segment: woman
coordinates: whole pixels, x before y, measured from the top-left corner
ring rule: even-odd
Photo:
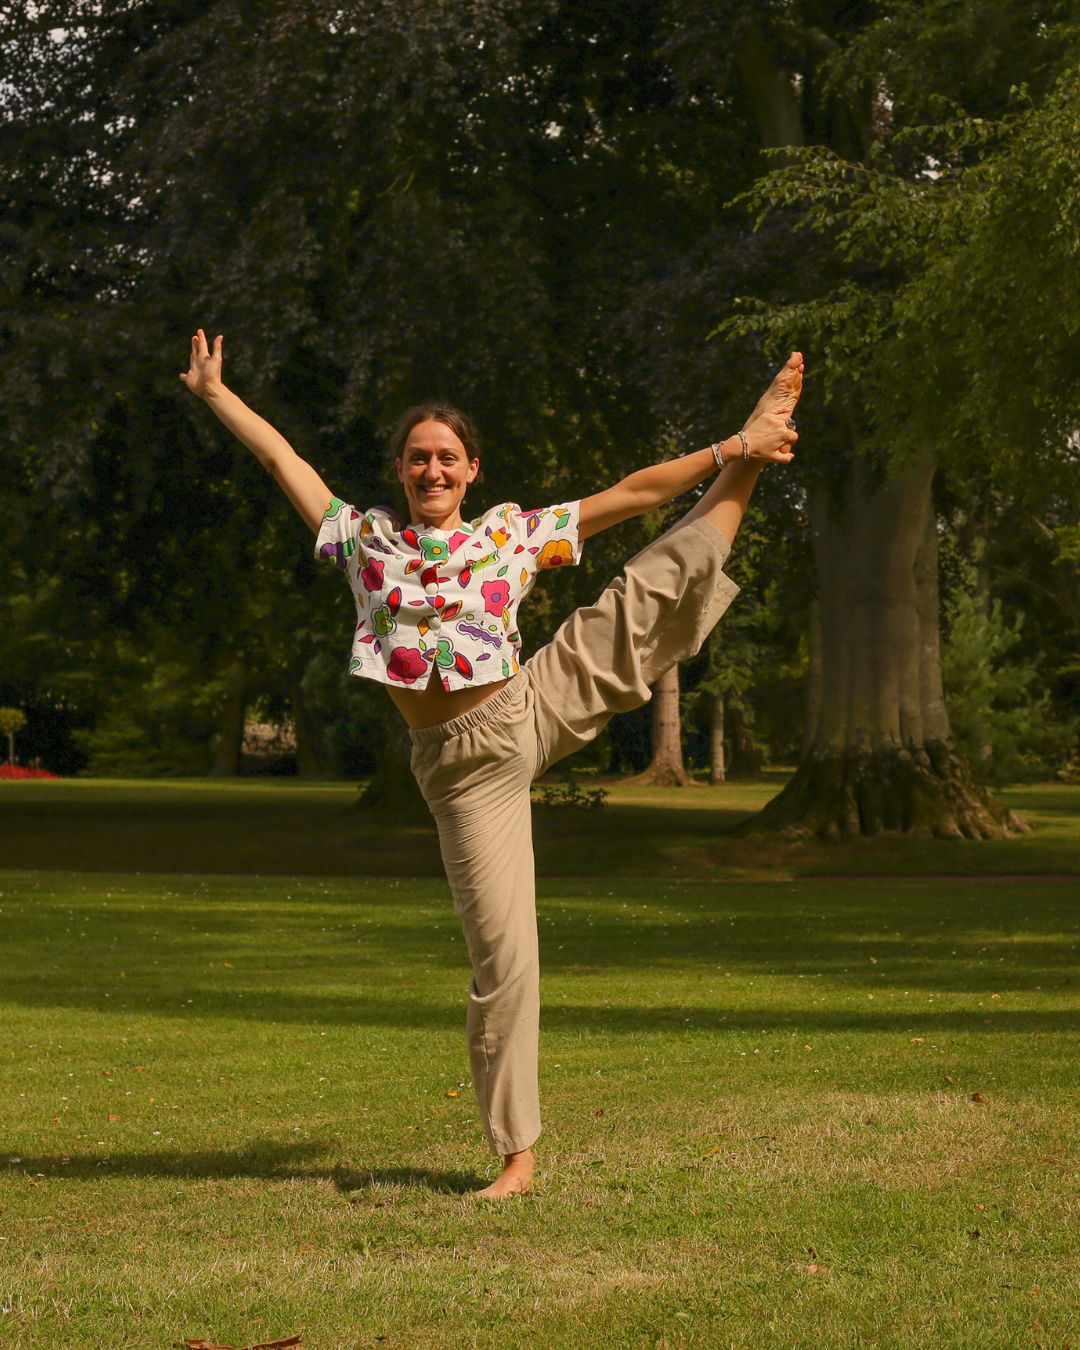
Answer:
[[[345,571],[358,608],[350,671],[383,683],[411,729],[413,770],[438,826],[441,852],[472,962],[467,1027],[474,1086],[490,1149],[504,1160],[502,1173],[479,1196],[499,1199],[530,1190],[540,1123],[538,1092],[539,975],[529,789],[533,779],[596,735],[613,714],[647,702],[650,686],[671,666],[696,652],[739,589],[721,571],[762,464],[791,462],[797,434],[792,416],[805,372],[801,353],[791,353],[741,432],[707,448],[632,473],[610,488],[578,501],[527,511],[507,502],[468,522],[459,508],[481,469],[469,420],[445,403],[410,409],[392,437],[393,462],[409,508],[407,525],[383,507],[363,513],[334,497],[312,467],[221,382],[223,338],[209,347],[201,328],[192,339],[189,368],[179,376],[271,473],[316,536],[316,555]],[[714,482],[680,521],[632,559],[596,602],[573,613],[550,642],[522,666],[514,613],[541,569],[577,563],[583,540],[693,488],[719,469]]]

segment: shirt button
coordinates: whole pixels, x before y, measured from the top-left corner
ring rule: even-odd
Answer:
[[[438,587],[437,583],[429,582],[424,587],[425,594],[430,596],[438,593]]]
[[[428,626],[430,631],[434,632],[439,630],[442,625],[441,619],[436,615],[432,615],[428,620]]]

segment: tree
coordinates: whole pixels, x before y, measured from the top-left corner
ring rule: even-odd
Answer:
[[[881,455],[867,455],[851,474],[856,491],[837,506],[822,492],[814,543],[822,598],[822,707],[810,755],[763,821],[808,823],[823,832],[894,827],[985,838],[1019,823],[972,779],[971,768],[954,748],[942,689],[937,596],[937,523],[929,500],[934,451],[953,477],[971,473],[980,445],[995,444],[995,457],[978,467],[1004,482],[1062,454],[1080,418],[1080,403],[1068,375],[1069,334],[1080,322],[1076,231],[1061,228],[1061,203],[1076,193],[1078,69],[1067,66],[1045,99],[992,124],[966,118],[898,143],[860,166],[819,150],[796,156],[763,187],[768,201],[809,202],[808,224],[828,232],[851,267],[876,265],[876,275],[847,281],[823,299],[795,309],[829,354],[824,377],[833,390],[845,388],[861,351],[869,365],[861,394]],[[1054,307],[1036,308],[1040,276],[1057,291]],[[987,397],[987,374],[1012,370],[1024,376],[994,382],[994,398]]]
[[[680,691],[679,668],[676,663],[652,687],[651,709],[652,749],[650,762],[644,770],[629,781],[637,785],[672,787],[687,787],[690,782],[683,759],[680,707]]]
[[[894,829],[983,838],[1020,826],[1016,818],[978,784],[952,742],[941,681],[933,475],[939,462],[962,470],[961,445],[970,463],[973,433],[988,430],[987,374],[1018,343],[1016,322],[1031,302],[1008,297],[1035,258],[1031,237],[1017,238],[1018,196],[1007,186],[1032,146],[1024,135],[995,154],[976,120],[938,126],[932,135],[904,129],[931,112],[934,95],[961,93],[978,111],[1000,112],[1011,72],[1041,75],[1060,48],[1017,7],[974,6],[898,4],[874,22],[870,6],[816,6],[817,26],[797,7],[806,40],[797,48],[752,22],[739,58],[742,81],[766,145],[784,147],[752,198],[790,222],[810,224],[823,244],[810,253],[817,293],[727,325],[726,332],[764,332],[777,347],[797,341],[816,353],[832,407],[801,419],[807,440],[827,441],[834,469],[817,473],[808,502],[820,600],[820,694],[809,752],[785,791],[759,816],[758,827],[811,830],[827,836]],[[1059,89],[1044,105],[1057,149],[1037,157],[1039,272],[1075,273],[1075,239],[1058,228],[1058,190],[1067,196],[1072,162],[1066,106],[1075,106],[1071,93]],[[1063,319],[1039,320],[1051,353],[1041,371],[1026,357],[1018,364],[1039,382],[1040,426],[1028,421],[1021,444],[1045,449],[1077,422],[1064,420],[1063,374],[1074,311],[1070,295]],[[961,61],[954,46],[959,39],[979,42],[981,84],[973,79],[970,47]],[[1001,445],[1000,401],[994,388],[992,444]],[[973,272],[988,282],[985,293],[972,287]]]
[[[10,707],[0,707],[0,734],[6,735],[8,743],[8,765],[14,765],[14,736],[26,726],[26,716],[22,709]]]

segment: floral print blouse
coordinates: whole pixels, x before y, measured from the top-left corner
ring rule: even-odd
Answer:
[[[426,686],[433,666],[438,668],[443,687],[448,691],[507,679],[519,670],[521,643],[515,616],[518,604],[528,594],[540,570],[577,564],[580,558],[579,501],[524,511],[515,503],[504,503],[451,530],[403,524],[389,508],[377,507],[364,513],[335,497],[330,500],[315,542],[315,558],[330,562],[345,573],[354,596],[357,620],[349,668],[351,674],[406,686]]]

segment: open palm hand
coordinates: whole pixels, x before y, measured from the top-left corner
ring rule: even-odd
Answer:
[[[205,397],[208,391],[221,382],[223,337],[219,335],[215,338],[212,350],[208,345],[204,331],[200,327],[191,340],[189,366],[188,371],[180,373],[180,378],[191,392],[199,397]]]

